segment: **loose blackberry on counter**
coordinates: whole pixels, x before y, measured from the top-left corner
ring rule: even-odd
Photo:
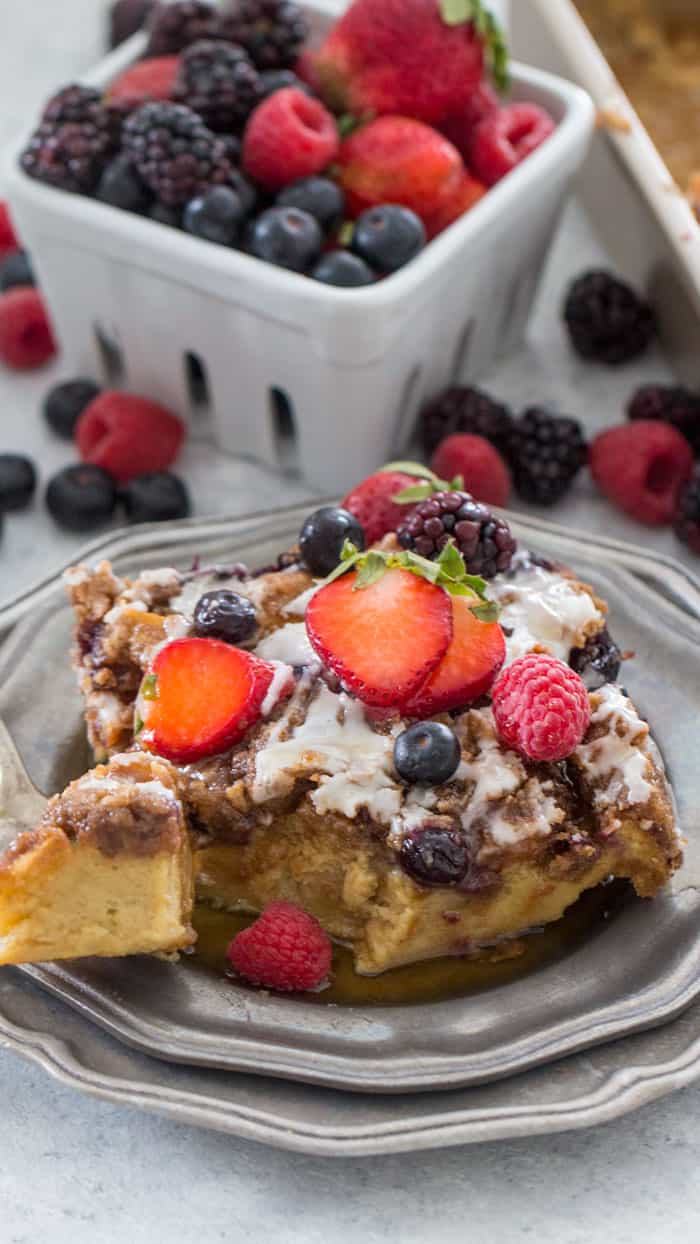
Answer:
[[[620,365],[644,353],[656,335],[656,319],[651,306],[626,283],[605,270],[591,270],[578,277],[572,284],[566,296],[563,315],[572,345],[583,358],[596,360],[612,366]]]
[[[308,23],[300,7],[291,0],[236,0],[234,7],[225,10],[221,19],[221,27],[226,38],[246,49],[254,63],[262,70],[292,68],[309,33]]]
[[[186,105],[200,116],[208,127],[215,132],[226,133],[241,127],[263,96],[259,74],[242,47],[213,40],[201,40],[186,48],[180,58],[180,64],[172,95],[173,100]]]
[[[514,422],[510,409],[484,391],[472,386],[454,386],[445,390],[426,405],[419,415],[419,432],[423,446],[427,454],[431,454],[443,440],[449,436],[462,433],[481,436],[492,443],[505,459],[509,460]]]
[[[169,207],[179,207],[197,194],[214,185],[228,184],[233,171],[220,139],[207,127],[195,112],[181,104],[155,102],[145,104],[128,118],[123,129],[124,151],[133,161],[142,179],[162,203]]]
[[[531,407],[515,422],[511,438],[510,456],[516,490],[524,500],[541,505],[553,505],[563,497],[587,459],[587,447],[581,425],[572,418],[553,414],[539,407]]]
[[[691,551],[700,556],[700,474],[696,474],[686,486],[681,495],[675,520],[674,527],[676,535]]]
[[[99,91],[74,84],[63,89],[48,102],[41,121],[20,158],[21,167],[31,177],[59,189],[77,193],[89,194],[95,189],[105,165],[118,148],[122,122],[120,112],[103,104]]]
[[[156,7],[151,26],[150,36],[145,55],[149,57],[177,54],[185,48],[199,40],[223,38],[219,13],[214,6],[201,0],[180,0],[180,2]]]
[[[629,420],[658,420],[669,424],[677,429],[688,440],[695,455],[700,457],[700,395],[680,385],[645,385],[636,390],[626,407]]]

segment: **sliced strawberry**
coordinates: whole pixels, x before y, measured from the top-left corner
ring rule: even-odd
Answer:
[[[117,102],[136,107],[148,101],[167,100],[171,98],[179,66],[179,56],[163,56],[138,62],[127,69],[107,88],[107,99],[111,102]]]
[[[452,614],[450,598],[444,590],[403,569],[391,569],[368,587],[355,590],[357,572],[351,572],[322,588],[312,597],[306,611],[306,624],[310,642],[325,665],[335,672],[346,688],[367,704],[375,707],[392,706],[401,707],[424,682],[445,654],[452,636]]]
[[[474,603],[468,597],[451,597],[453,614],[453,637],[447,652],[438,666],[404,707],[407,715],[423,718],[464,705],[482,695],[490,688],[503,664],[506,652],[503,631],[498,623],[486,623],[479,620],[469,606]]]
[[[171,642],[160,650],[142,684],[137,703],[137,712],[144,724],[138,738],[142,746],[174,762],[189,763],[224,751],[242,738],[253,723],[260,717],[262,705],[275,673],[275,667],[251,654],[219,640],[203,638],[186,638]],[[286,691],[292,691],[292,679]]]
[[[341,506],[356,517],[364,529],[367,545],[373,544],[389,532],[394,531],[405,518],[411,507],[394,501],[394,497],[403,490],[415,484],[417,479],[402,472],[386,471],[373,474],[354,487],[343,501]]]

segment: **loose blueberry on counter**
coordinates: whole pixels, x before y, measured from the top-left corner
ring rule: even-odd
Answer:
[[[258,76],[261,88],[261,99],[266,98],[279,90],[292,88],[302,91],[312,97],[314,93],[309,85],[299,78],[293,71],[286,69],[265,70]]]
[[[308,274],[317,281],[338,287],[348,288],[365,286],[374,283],[376,278],[371,268],[358,256],[342,249],[324,254]]]
[[[331,233],[342,224],[345,208],[345,196],[339,185],[328,178],[312,176],[300,180],[285,187],[278,195],[276,201],[278,206],[293,207],[308,213],[316,219],[324,233]]]
[[[353,514],[339,507],[325,506],[312,513],[305,521],[301,529],[299,540],[302,557],[311,574],[318,577],[325,577],[338,565],[345,540],[349,540],[359,549],[364,549],[366,544],[364,530]]]
[[[205,593],[198,601],[194,613],[194,630],[196,635],[206,638],[215,638],[237,645],[251,638],[257,630],[258,624],[256,610],[250,600],[229,590],[222,590]]]
[[[426,244],[426,234],[421,220],[412,210],[398,205],[388,204],[373,207],[362,213],[356,222],[352,240],[352,250],[374,268],[387,273],[395,271],[414,258]]]
[[[36,487],[37,475],[34,465],[30,459],[23,455],[11,453],[0,454],[0,511],[10,511],[22,509],[28,505],[32,498]]]
[[[167,471],[159,471],[145,474],[134,478],[122,487],[119,493],[119,499],[123,504],[129,522],[134,523],[166,521],[188,517],[191,511],[190,498],[184,482],[176,475]]]
[[[446,782],[453,776],[460,762],[461,752],[459,741],[452,730],[445,724],[432,721],[424,721],[412,725],[397,737],[394,746],[394,764],[400,777],[408,783],[433,786]]]
[[[112,479],[102,468],[89,464],[76,464],[62,469],[50,480],[46,492],[46,504],[54,520],[67,529],[78,532],[86,532],[107,522],[113,515],[117,498],[116,488]]]
[[[65,439],[71,439],[78,419],[84,410],[102,391],[92,380],[80,378],[60,383],[53,387],[46,396],[43,406],[43,414],[51,429],[59,436]]]
[[[24,251],[19,251],[8,256],[0,266],[0,292],[4,292],[10,289],[20,286],[34,286],[36,282],[29,255]]]
[[[131,212],[140,213],[147,210],[152,200],[152,195],[142,181],[128,156],[120,154],[107,165],[100,179],[95,197],[107,204]]]
[[[157,201],[148,211],[150,219],[158,223],[174,228],[178,229],[182,228],[182,214],[180,208],[172,207]]]
[[[200,238],[225,246],[234,246],[238,238],[241,225],[245,217],[244,207],[238,194],[233,190],[224,186],[216,186],[190,201],[185,208],[183,223],[186,231]]]
[[[455,831],[430,826],[410,832],[403,840],[399,855],[399,862],[404,871],[416,881],[425,885],[446,885],[459,883],[468,875],[470,863],[467,845],[462,835]]]
[[[305,272],[319,256],[323,240],[321,230],[315,218],[307,212],[288,207],[272,207],[263,212],[252,224],[248,240],[248,248],[250,253],[263,260],[290,270]]]

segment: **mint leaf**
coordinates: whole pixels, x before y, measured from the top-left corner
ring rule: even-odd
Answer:
[[[492,623],[498,621],[500,611],[497,601],[486,601],[472,607],[473,614],[481,621],[485,623]]]
[[[421,501],[431,496],[434,490],[433,485],[429,480],[404,489],[400,492],[392,497],[392,500],[397,503],[402,504]]]
[[[442,575],[453,580],[459,580],[464,578],[465,574],[465,563],[452,538],[441,551],[437,560]]]
[[[388,569],[388,560],[382,554],[371,550],[361,561],[357,573],[356,581],[353,586],[353,590],[361,590],[369,587],[380,579]]]
[[[406,460],[392,461],[380,468],[380,473],[385,473],[398,472],[437,483],[437,477],[429,467],[414,461]]]

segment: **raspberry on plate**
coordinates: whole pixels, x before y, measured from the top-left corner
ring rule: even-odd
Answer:
[[[105,469],[118,483],[125,483],[138,476],[165,470],[173,463],[181,447],[185,434],[184,425],[180,419],[159,404],[134,395],[111,390],[103,392],[88,405],[78,419],[75,429],[75,438],[82,460]]]
[[[493,186],[536,150],[554,131],[555,123],[548,113],[538,105],[526,103],[514,103],[501,108],[498,112],[488,116],[475,127],[470,142],[469,163],[476,176],[488,186]]]
[[[693,454],[688,442],[675,428],[661,422],[642,420],[612,428],[602,433],[593,441],[590,452],[590,468],[594,479],[602,491],[614,504],[640,522],[655,525],[671,524],[676,514],[682,489],[693,474]]]
[[[244,134],[242,154],[242,167],[249,176],[268,190],[278,190],[299,180],[322,172],[338,153],[339,141],[335,119],[318,100],[313,99],[300,90],[289,88],[277,92],[262,101],[251,115]]]
[[[238,975],[250,983],[282,992],[301,992],[319,988],[327,978],[331,969],[332,949],[330,940],[316,919],[294,904],[280,900],[269,904],[254,923],[237,934],[228,947],[227,957]]]
[[[590,722],[591,713],[587,690],[579,674],[558,659],[541,653],[530,653],[512,663],[497,680],[492,691],[492,706],[495,723],[500,739],[509,747],[534,761],[557,761],[566,758],[582,740]]]
[[[134,109],[146,102],[156,100],[169,100],[172,96],[180,60],[178,56],[153,57],[130,66],[111,83],[107,91],[107,99],[113,103],[118,102]]]
[[[436,213],[444,202],[460,187],[465,170],[461,156],[455,147],[438,131],[408,116],[383,116],[361,127],[344,140],[338,153],[339,179],[346,195],[349,215],[357,218],[365,209],[384,204],[397,204],[410,209],[424,220]]]
[[[405,489],[417,483],[415,477],[399,471],[379,471],[370,476],[354,487],[341,503],[343,508],[353,514],[359,521],[364,531],[367,543],[372,544],[380,540],[388,533],[396,530],[407,515],[409,507],[396,501],[395,497]]]
[[[8,203],[0,200],[0,260],[9,255],[19,250],[20,245],[13,226],[9,211]]]
[[[0,295],[0,361],[16,370],[29,370],[42,365],[56,354],[56,346],[51,326],[43,300],[38,290],[30,286],[18,286],[8,290]]]
[[[441,443],[431,460],[431,467],[438,476],[448,480],[460,475],[465,489],[477,501],[502,507],[508,504],[511,482],[508,467],[494,446],[481,436],[465,434],[458,434],[449,437]]]

